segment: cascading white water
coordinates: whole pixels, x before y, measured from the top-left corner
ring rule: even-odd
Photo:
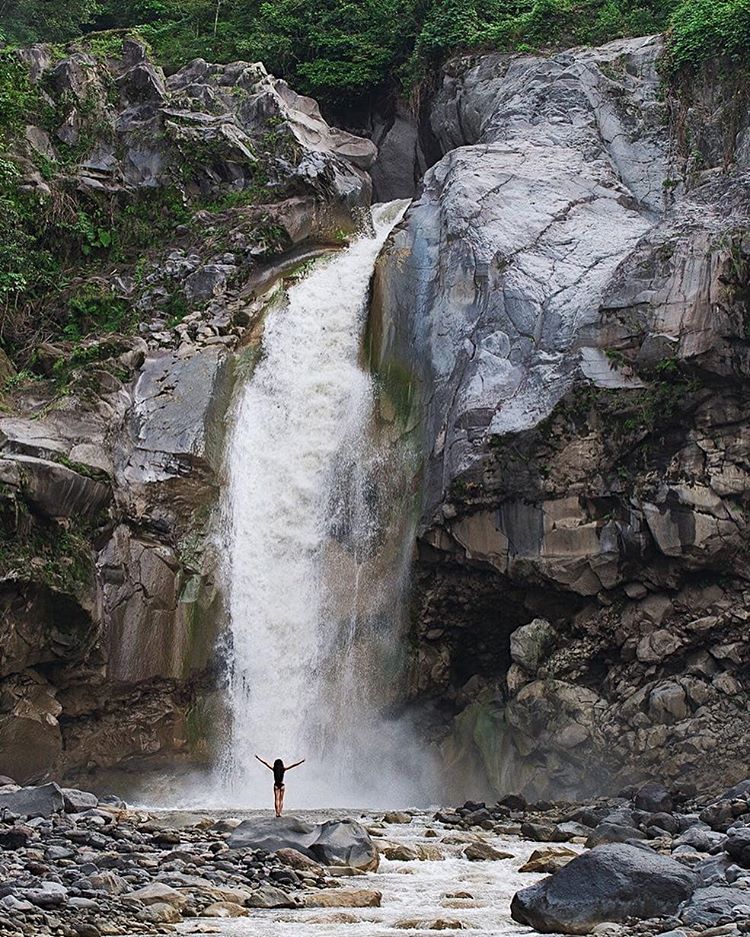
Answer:
[[[240,393],[230,445],[224,515],[231,636],[229,695],[231,726],[222,771],[228,799],[240,805],[268,804],[271,776],[254,758],[308,759],[290,780],[290,806],[408,803],[425,796],[418,745],[403,721],[382,715],[399,662],[399,603],[407,537],[389,536],[383,516],[394,503],[393,474],[373,434],[373,384],[358,362],[370,278],[381,246],[406,209],[407,202],[395,202],[373,208],[374,236],[362,236],[289,289],[287,304],[270,312],[265,326],[262,360]]]

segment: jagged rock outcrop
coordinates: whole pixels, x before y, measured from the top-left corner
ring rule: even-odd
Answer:
[[[413,692],[439,701],[451,730],[443,748],[447,758],[474,766],[489,788],[549,796],[601,790],[654,774],[682,784],[712,785],[742,774],[748,755],[747,589],[748,371],[748,126],[746,100],[730,70],[695,76],[669,91],[658,73],[661,38],[646,37],[542,57],[489,55],[451,62],[431,108],[431,129],[446,155],[425,175],[423,190],[378,263],[369,334],[369,355],[382,387],[382,416],[424,453],[424,494],[418,538],[415,608],[419,658]]]
[[[17,53],[28,74],[23,94],[44,106],[29,109],[28,124],[4,153],[20,172],[19,188],[81,219],[112,219],[112,230],[93,222],[84,253],[98,252],[98,263],[86,265],[38,302],[46,330],[42,342],[22,316],[11,322],[5,337],[26,355],[22,372],[2,354],[0,444],[0,772],[22,782],[139,762],[205,758],[221,605],[209,535],[222,469],[225,422],[236,370],[253,366],[268,292],[280,277],[315,253],[344,242],[370,201],[373,144],[327,125],[313,100],[298,95],[255,63],[215,66],[198,59],[168,78],[147,59],[143,46],[127,38],[118,51],[104,55],[84,44],[60,59],[57,51],[42,45]]]

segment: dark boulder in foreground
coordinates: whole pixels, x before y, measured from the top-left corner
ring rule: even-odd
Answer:
[[[691,895],[695,885],[693,873],[676,861],[645,849],[626,844],[611,844],[597,847],[571,861],[558,872],[536,884],[517,892],[510,906],[513,919],[544,933],[559,932],[570,934],[588,934],[597,924],[607,921],[621,921],[629,917],[646,918],[671,914]]]
[[[379,862],[378,850],[363,825],[349,819],[328,821],[322,824],[311,824],[291,816],[278,818],[256,818],[243,821],[232,833],[229,840],[229,848],[238,849],[245,848],[264,849],[270,852],[291,848],[316,861],[329,866],[345,866],[366,871],[376,870]]]

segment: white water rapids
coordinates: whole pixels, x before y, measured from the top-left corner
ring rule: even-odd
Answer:
[[[374,236],[363,235],[290,288],[286,302],[267,314],[261,362],[239,393],[229,451],[227,492],[223,510],[231,633],[229,700],[231,724],[220,776],[226,800],[234,805],[268,806],[272,777],[253,757],[307,762],[288,777],[287,807],[340,806],[414,803],[427,797],[422,756],[406,721],[383,716],[401,661],[400,610],[408,537],[394,535],[389,513],[398,505],[392,448],[378,445],[373,424],[374,392],[372,379],[359,362],[370,279],[380,249],[408,203],[395,202],[373,208]]]
[[[513,894],[519,889],[539,881],[543,876],[535,873],[522,873],[518,869],[541,844],[523,841],[514,836],[483,832],[461,833],[443,829],[423,813],[407,825],[380,825],[373,815],[362,820],[373,832],[384,834],[377,839],[381,849],[388,843],[399,843],[414,849],[428,845],[442,856],[437,860],[401,861],[382,858],[377,872],[341,880],[342,889],[376,889],[382,893],[381,907],[371,908],[347,908],[345,900],[340,909],[251,910],[248,917],[231,920],[189,920],[178,926],[179,933],[199,937],[218,934],[224,937],[400,937],[429,937],[438,933],[447,937],[523,937],[534,932],[511,919],[509,907]],[[505,860],[481,862],[468,861],[461,854],[466,842],[483,841],[514,857]],[[312,815],[307,819],[319,821],[323,817]]]

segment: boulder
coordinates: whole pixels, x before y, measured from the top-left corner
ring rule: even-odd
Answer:
[[[472,861],[492,861],[513,858],[511,853],[501,851],[496,849],[488,843],[481,841],[468,844],[465,848],[462,853],[465,859]]]
[[[725,918],[737,919],[750,917],[750,888],[745,888],[716,885],[698,888],[689,899],[679,909],[678,916],[684,924],[693,927],[713,927]]]
[[[396,861],[413,861],[418,858],[418,854],[415,849],[404,844],[394,844],[392,845],[387,845],[382,848],[382,853],[385,858]]]
[[[337,888],[319,890],[305,895],[303,901],[305,907],[345,908],[350,907],[380,907],[382,896],[380,891],[365,889],[349,889]]]
[[[539,842],[563,842],[568,841],[572,838],[571,834],[562,830],[555,824],[544,822],[526,822],[521,825],[521,833],[524,838]]]
[[[637,828],[625,825],[607,822],[603,822],[597,826],[595,830],[591,832],[586,841],[585,845],[589,848],[611,843],[620,843],[627,842],[634,839],[636,840],[645,839],[645,835]]]
[[[293,816],[278,818],[255,818],[243,821],[230,835],[229,844],[231,849],[253,848],[275,852],[280,849],[294,849],[308,858],[328,866],[344,866],[366,871],[376,870],[378,865],[378,849],[363,826],[352,820],[336,820],[317,825],[304,822]]]
[[[323,875],[323,871],[319,863],[311,859],[294,848],[284,848],[276,850],[276,855],[283,863],[291,868],[301,871],[307,871]]]
[[[576,857],[577,853],[567,847],[560,846],[534,850],[527,861],[519,868],[519,872],[544,873],[551,874],[558,871]]]
[[[437,845],[425,844],[416,844],[417,859],[424,861],[442,861],[445,857]]]
[[[170,903],[164,902],[152,902],[137,912],[137,918],[143,922],[155,924],[171,924],[180,922],[183,919],[179,909]]]
[[[709,852],[715,848],[724,844],[726,837],[721,833],[697,827],[690,827],[678,836],[674,838],[672,844],[673,848],[686,845],[691,847],[698,852]]]
[[[319,833],[311,848],[313,855],[326,865],[351,867],[365,871],[376,871],[379,863],[378,849],[363,826],[352,819],[340,821],[329,821],[321,826]]]
[[[516,893],[511,904],[512,919],[546,933],[586,934],[602,922],[624,920],[628,918],[647,918],[671,914],[691,895],[694,887],[694,875],[674,859],[626,844],[613,844],[598,847],[577,857],[558,872],[538,883]]]
[[[750,868],[750,827],[730,827],[727,831],[727,836],[723,843],[724,851],[736,862],[745,868]]]
[[[670,814],[673,808],[673,804],[671,796],[664,786],[657,782],[649,782],[640,787],[635,796],[634,801],[636,809],[654,813],[664,812]]]
[[[0,810],[6,809],[11,813],[23,817],[49,817],[56,813],[61,813],[64,808],[64,795],[60,787],[55,783],[49,783],[41,786],[20,788],[19,790],[10,792],[0,792]]]
[[[383,822],[390,824],[408,824],[412,822],[412,816],[407,813],[399,811],[386,812],[383,818]]]
[[[281,889],[267,883],[263,883],[257,889],[256,888],[245,902],[246,907],[262,909],[287,908],[296,907],[296,900],[289,894]]]
[[[4,828],[0,829],[0,849],[10,850],[23,849],[35,838],[36,834],[32,827],[17,824],[9,828]]]
[[[546,619],[536,618],[529,623],[518,628],[510,634],[510,652],[512,660],[530,673],[535,673],[541,663],[555,645],[557,635],[553,627]]]
[[[97,807],[99,802],[98,796],[90,792],[82,791],[77,789],[63,788],[62,791],[64,802],[64,808],[66,813],[77,813]]]
[[[718,798],[716,802],[727,800],[734,800],[738,798],[748,799],[750,796],[750,779],[745,779],[732,787],[726,791]]]
[[[119,78],[117,82],[121,92],[129,104],[161,103],[165,96],[165,87],[164,76],[161,70],[146,62],[139,62],[132,67]]]
[[[53,881],[44,881],[37,887],[29,888],[19,891],[18,895],[22,900],[26,900],[39,907],[44,908],[58,908],[66,904],[68,900],[68,893],[66,888],[60,883]]]
[[[458,920],[440,918],[431,920],[415,919],[404,919],[396,922],[393,926],[397,929],[406,930],[417,930],[421,932],[428,931],[441,931],[448,930],[452,931],[465,929],[464,923]]]
[[[146,906],[151,905],[159,905],[164,904],[180,910],[187,904],[187,898],[184,894],[172,887],[160,882],[152,882],[128,893],[130,898],[136,899]]]
[[[201,917],[224,918],[230,918],[243,917],[249,914],[248,910],[240,905],[232,902],[220,901],[209,905],[201,911]]]

